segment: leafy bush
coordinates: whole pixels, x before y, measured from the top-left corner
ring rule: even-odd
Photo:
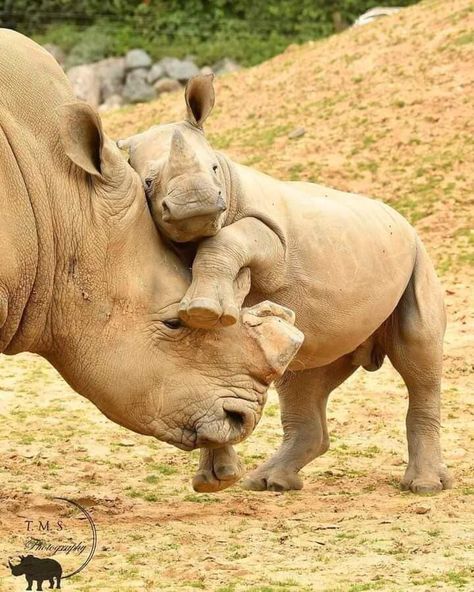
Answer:
[[[155,59],[165,55],[184,56],[188,54],[195,54],[199,63],[211,63],[225,55],[248,65],[253,65],[280,52],[291,43],[319,38],[332,33],[339,26],[351,23],[359,15],[371,7],[382,4],[386,6],[414,4],[414,0],[269,0],[262,2],[251,0],[120,0],[14,0],[7,1],[0,19],[6,25],[13,26],[43,42],[54,42],[67,51],[74,49],[71,59],[74,63],[99,59],[104,56],[124,54],[128,49],[139,47],[148,51]]]

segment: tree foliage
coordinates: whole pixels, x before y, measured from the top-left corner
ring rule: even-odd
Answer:
[[[414,0],[176,0],[35,0],[4,0],[0,16],[3,26],[9,26],[31,35],[39,36],[40,40],[56,42],[67,50],[78,43],[83,44],[86,55],[88,46],[94,48],[92,53],[108,55],[121,54],[133,47],[142,47],[156,57],[167,54],[177,55],[196,54],[199,61],[208,63],[225,55],[250,65],[261,61],[283,50],[288,44],[322,37],[332,33],[339,27],[352,23],[357,16],[376,5],[403,6],[413,4]]]

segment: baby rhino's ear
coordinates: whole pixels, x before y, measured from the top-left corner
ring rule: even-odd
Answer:
[[[196,127],[202,128],[204,122],[210,113],[214,105],[215,99],[215,94],[213,84],[214,73],[207,75],[199,75],[189,80],[186,86],[185,93],[185,97],[187,108],[187,120]]]

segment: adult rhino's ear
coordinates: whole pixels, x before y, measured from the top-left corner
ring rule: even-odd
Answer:
[[[91,175],[96,176],[102,176],[105,156],[104,152],[104,134],[99,115],[90,105],[81,101],[62,105],[59,109],[60,123],[60,137],[65,152],[72,162]]]
[[[215,101],[215,93],[213,85],[214,74],[198,75],[188,81],[185,91],[185,97],[187,108],[187,120],[193,125],[201,129],[205,121],[213,108]]]

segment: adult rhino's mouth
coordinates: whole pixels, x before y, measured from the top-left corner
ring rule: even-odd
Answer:
[[[211,421],[200,421],[196,426],[197,437],[196,442],[197,447],[202,448],[213,448],[220,447],[225,444],[235,444],[247,438],[254,430],[260,418],[261,413],[261,409],[257,409],[257,404],[249,405],[248,401],[236,398],[225,398],[222,403],[222,417],[211,419]]]
[[[186,427],[167,433],[165,437],[161,435],[157,437],[185,451],[190,451],[197,448],[218,448],[228,444],[236,444],[248,437],[254,430],[260,418],[265,400],[259,397],[260,402],[234,397],[227,396],[218,399],[215,409],[207,413],[194,422],[193,427]]]

